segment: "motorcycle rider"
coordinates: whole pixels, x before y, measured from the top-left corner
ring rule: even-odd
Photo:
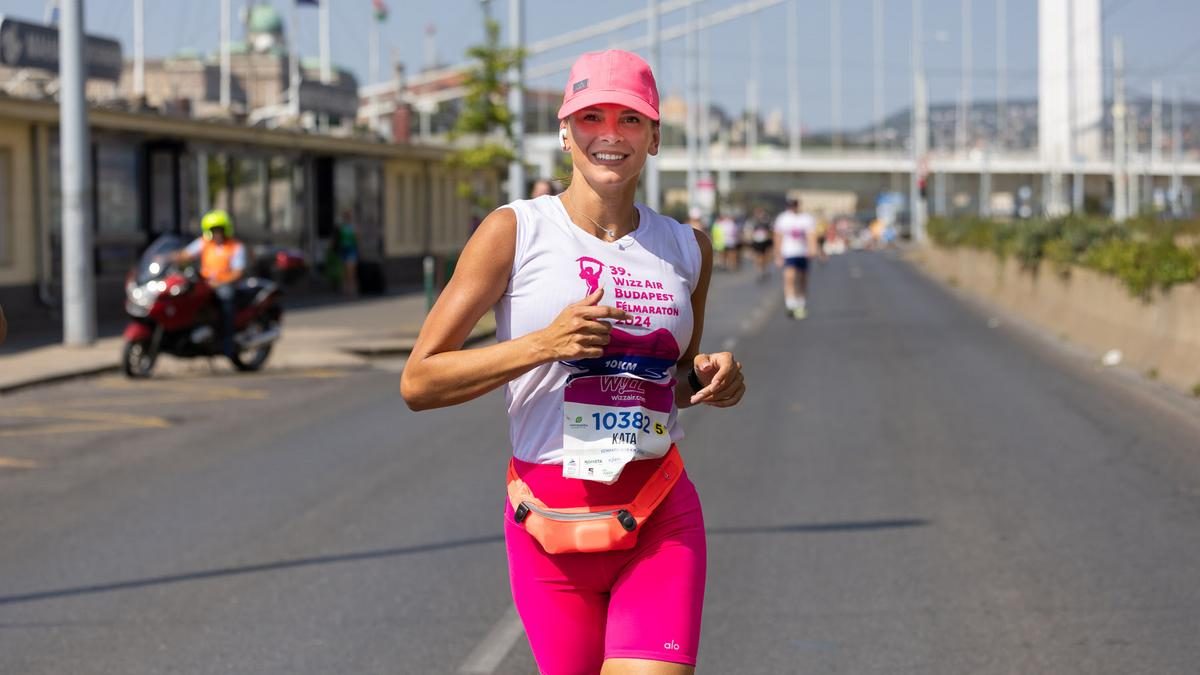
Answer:
[[[245,245],[233,237],[233,224],[227,212],[219,209],[210,211],[204,215],[201,222],[202,236],[195,239],[176,256],[176,262],[184,263],[199,259],[200,263],[200,274],[214,290],[214,295],[221,317],[221,334],[223,353],[227,356],[233,357],[234,285],[244,274],[246,263]]]

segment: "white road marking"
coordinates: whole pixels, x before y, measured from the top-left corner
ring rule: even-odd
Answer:
[[[724,340],[722,344],[723,351],[731,351],[736,345],[738,341],[736,337],[731,337]]]
[[[496,623],[459,668],[458,673],[466,675],[489,675],[494,672],[523,633],[523,627],[514,607],[510,605],[504,614]]]

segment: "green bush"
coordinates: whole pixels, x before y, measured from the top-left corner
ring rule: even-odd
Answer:
[[[1073,266],[1081,265],[1118,278],[1137,297],[1149,299],[1155,289],[1165,291],[1174,285],[1192,282],[1200,278],[1200,246],[1189,248],[1178,245],[1176,240],[1194,237],[1200,232],[1200,223],[1165,221],[1148,216],[1121,223],[1088,217],[1070,216],[1057,219],[1004,222],[973,218],[954,219],[936,218],[930,220],[926,230],[933,241],[943,247],[965,247],[992,252],[1002,259],[1010,255],[1014,256],[1025,270],[1037,271],[1043,261],[1049,261],[1057,274],[1068,276]]]

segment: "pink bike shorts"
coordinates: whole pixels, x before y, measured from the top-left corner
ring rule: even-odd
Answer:
[[[512,594],[539,669],[545,675],[597,674],[606,658],[644,659],[695,665],[698,652],[706,568],[706,543],[703,518],[697,491],[685,472],[639,531],[637,545],[629,550],[594,553],[549,554],[514,520],[511,503],[505,509],[505,532]],[[549,508],[629,502],[661,461],[643,460],[628,464],[614,486],[562,477],[562,466],[533,464],[516,460],[517,473]]]

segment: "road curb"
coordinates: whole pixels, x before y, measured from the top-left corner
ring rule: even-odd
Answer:
[[[120,362],[107,365],[82,368],[68,372],[44,375],[13,383],[0,385],[0,396],[5,395],[29,388],[45,385],[120,371],[121,367]]]
[[[353,344],[342,347],[340,351],[366,358],[396,356],[405,356],[410,354],[415,343],[415,338],[390,341],[383,340]],[[495,336],[495,328],[471,334],[464,343],[464,347],[473,345]]]

